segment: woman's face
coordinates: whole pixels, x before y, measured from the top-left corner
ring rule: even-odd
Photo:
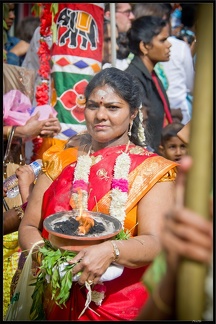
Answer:
[[[89,132],[93,139],[93,144],[99,143],[104,145],[102,146],[109,146],[125,144],[128,142],[128,131],[129,125],[133,117],[130,116],[130,109],[128,103],[121,98],[110,86],[106,85],[95,88],[91,94],[86,104],[85,112],[85,116],[87,128]]]
[[[146,54],[150,61],[154,63],[155,64],[159,62],[164,62],[169,61],[170,55],[170,47],[172,46],[170,42],[166,39],[169,37],[169,28],[168,23],[166,26],[162,28],[161,32],[156,36],[154,36],[150,45],[145,45],[145,47],[147,50],[147,54]]]
[[[10,29],[14,22],[15,16],[15,5],[12,3],[8,3],[9,12],[8,13],[8,17],[5,18],[5,21],[7,25],[8,29]]]

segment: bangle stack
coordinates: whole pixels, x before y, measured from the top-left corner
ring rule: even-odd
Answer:
[[[17,216],[21,219],[23,218],[26,205],[24,204],[20,206],[14,206],[14,210],[17,212]]]

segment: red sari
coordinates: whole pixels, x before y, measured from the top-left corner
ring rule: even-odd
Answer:
[[[125,267],[121,276],[113,280],[104,282],[106,290],[105,297],[100,306],[97,306],[93,301],[90,304],[91,309],[87,309],[79,319],[84,321],[95,320],[133,320],[137,316],[148,297],[148,293],[145,287],[141,281],[142,276],[147,266],[134,269],[130,269]],[[170,181],[174,180],[176,174],[175,169],[176,163],[175,163],[137,146],[132,145],[128,148],[131,159],[131,163],[129,175],[129,192],[128,201],[126,207],[126,217],[124,225],[125,229],[131,229],[137,222],[137,215],[136,211],[138,202],[151,188],[157,181]],[[93,154],[95,162],[92,166],[89,178],[89,192],[88,209],[93,211],[97,210],[105,214],[109,214],[110,199],[110,191],[114,166],[117,156],[125,150],[125,144],[117,147],[103,149]],[[44,219],[51,214],[71,209],[69,202],[71,193],[75,162],[65,168],[44,194],[43,205],[42,210]],[[61,308],[52,301],[48,289],[44,295],[44,306],[47,320],[77,320],[85,306],[86,298],[86,288],[81,286],[77,283],[73,283],[69,299],[66,303],[66,307]],[[41,235],[48,240],[48,233],[44,228]],[[136,226],[131,235],[137,235]]]

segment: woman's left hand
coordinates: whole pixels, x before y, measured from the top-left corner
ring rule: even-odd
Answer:
[[[72,270],[73,276],[81,272],[78,282],[82,285],[87,281],[90,284],[95,284],[99,282],[101,277],[106,270],[112,262],[114,258],[113,249],[112,244],[108,241],[95,245],[82,249],[71,261],[67,262],[71,264],[77,263]]]
[[[50,115],[46,122],[43,126],[40,133],[41,136],[45,136],[52,137],[57,135],[61,130],[61,126],[59,120],[55,117],[53,117],[50,113]]]

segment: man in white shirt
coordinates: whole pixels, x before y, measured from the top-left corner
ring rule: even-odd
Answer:
[[[167,62],[162,62],[160,63],[163,67],[165,73],[168,80],[169,85],[167,91],[167,95],[169,99],[171,109],[181,108],[183,116],[182,123],[185,124],[191,119],[189,107],[189,103],[187,99],[187,95],[192,95],[193,90],[194,78],[194,72],[193,60],[189,46],[186,42],[179,40],[174,37],[169,37],[168,40],[172,45],[170,55],[170,60]]]

